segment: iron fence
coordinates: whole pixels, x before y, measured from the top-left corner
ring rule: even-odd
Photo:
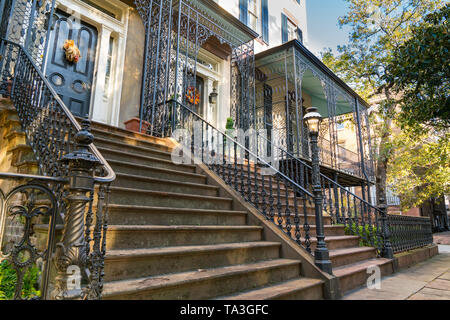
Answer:
[[[433,243],[432,227],[430,219],[427,217],[418,217],[398,215],[388,215],[388,220],[391,244],[395,253],[414,249],[429,245]]]

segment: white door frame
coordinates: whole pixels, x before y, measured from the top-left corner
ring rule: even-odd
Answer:
[[[100,1],[92,0],[98,5],[118,15],[119,20],[91,6],[80,0],[56,0],[56,8],[61,10],[71,15],[75,18],[86,22],[97,28],[98,32],[97,53],[95,63],[94,74],[92,84],[92,93],[90,107],[90,118],[91,120],[115,126],[119,126],[120,105],[125,58],[125,54],[128,25],[129,9],[130,7],[118,0]],[[114,42],[109,83],[109,90],[105,93],[106,71],[107,59],[110,41],[113,37]]]

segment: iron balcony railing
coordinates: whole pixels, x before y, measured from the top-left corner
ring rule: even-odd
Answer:
[[[100,299],[102,290],[104,258],[106,247],[107,215],[109,186],[115,179],[115,172],[92,143],[93,137],[90,133],[90,122],[84,119],[81,126],[76,120],[23,47],[7,40],[0,40],[0,94],[11,99],[15,107],[28,143],[32,148],[39,167],[40,173],[44,176],[68,181],[68,185],[60,184],[49,184],[48,188],[52,191],[57,203],[58,216],[64,217],[64,226],[61,241],[56,246],[56,265],[60,280],[51,296],[55,299],[66,299],[68,292],[64,279],[68,267],[72,264],[80,267],[83,277],[83,282],[87,284],[80,295],[85,299]],[[8,214],[8,207],[3,207],[2,216]],[[39,177],[39,181],[46,180]]]
[[[401,252],[425,246],[433,243],[433,237],[431,223],[429,217],[418,217],[398,215],[388,215],[388,222],[391,241],[394,253]]]

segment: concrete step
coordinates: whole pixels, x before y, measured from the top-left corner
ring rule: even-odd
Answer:
[[[192,194],[210,196],[218,196],[219,187],[215,186],[187,182],[173,181],[165,179],[161,179],[129,174],[117,173],[117,178],[112,185],[114,186],[126,188],[135,188],[147,190],[182,193],[187,194]]]
[[[124,250],[109,250],[106,255],[105,262],[105,281],[112,281],[129,279],[133,278],[155,276],[161,274],[185,272],[185,271],[203,269],[222,267],[234,265],[253,263],[260,261],[279,258],[280,243],[274,242],[250,242],[246,243],[231,243],[211,245],[185,246],[154,248],[146,249]],[[129,268],[131,263],[134,268]]]
[[[108,161],[111,160],[126,162],[128,161],[134,164],[145,165],[150,166],[154,168],[159,168],[173,170],[181,171],[191,173],[195,173],[196,167],[195,165],[178,165],[174,163],[170,160],[166,160],[158,158],[145,156],[131,153],[123,150],[111,149],[106,148],[102,147],[98,147],[98,149],[101,153]]]
[[[111,187],[110,204],[122,204],[127,205],[131,203],[137,203],[140,205],[148,206],[169,207],[183,208],[202,209],[225,210],[231,210],[233,200],[230,198],[216,197],[178,193],[154,191],[140,189],[136,189],[116,187]]]
[[[204,209],[179,208],[165,207],[158,207],[134,205],[115,205],[111,204],[109,207],[109,223],[119,225],[224,225],[237,226],[246,224],[247,211],[242,211],[210,210]]]
[[[121,150],[129,153],[163,159],[164,160],[171,160],[171,153],[167,151],[163,151],[158,147],[155,148],[152,144],[144,146],[139,146],[127,143],[114,139],[107,138],[103,137],[95,137],[95,145],[98,149],[99,147],[117,150]]]
[[[296,260],[281,259],[262,261],[262,262],[202,270],[192,271],[181,273],[161,275],[153,277],[149,277],[130,280],[105,283],[103,293],[103,299],[130,299],[177,300],[181,299],[186,300],[193,300],[208,299],[233,293],[263,286],[299,277],[300,273],[300,262]]]
[[[129,161],[124,161],[108,160],[108,162],[117,173],[122,173],[147,177],[163,179],[167,179],[173,181],[179,181],[195,183],[200,184],[206,184],[206,176],[202,174],[190,173],[176,170],[172,170],[159,168],[155,168],[151,166],[135,164]]]
[[[336,236],[345,236],[344,228],[343,226],[329,225],[324,225],[324,231],[325,237]],[[315,237],[316,235],[316,226],[312,224],[310,225],[309,226],[309,233],[310,237]],[[300,227],[302,235],[306,232],[303,225]],[[296,235],[293,233],[295,229],[291,229],[292,237]],[[275,223],[278,224],[277,218],[275,216]],[[311,223],[315,223],[315,220],[312,220]]]
[[[134,249],[145,248],[166,247],[184,245],[201,245],[240,242],[260,241],[261,237],[262,227],[254,226],[194,226],[190,225],[186,226],[181,225],[177,226],[156,226],[146,225],[142,226],[136,225],[113,225],[108,228],[107,239],[107,245],[109,250],[114,249]]]
[[[304,278],[295,279],[287,281],[274,285],[256,289],[246,292],[224,297],[217,298],[217,300],[234,300],[238,301],[257,300],[319,300],[323,299],[323,281],[318,279]]]
[[[370,271],[369,268],[379,267],[381,272],[380,276],[384,277],[393,273],[394,272],[392,260],[383,258],[376,259],[370,259],[357,262],[352,264],[346,265],[339,267],[333,268],[333,274],[339,278],[340,288],[342,293],[344,293],[357,288],[361,286],[366,285],[368,277],[372,275],[374,271]]]
[[[278,207],[278,203],[277,198],[274,198],[273,207],[273,211],[275,216],[286,216],[286,209],[289,207],[290,214],[294,214],[295,216],[295,208],[296,208],[293,203],[288,206],[287,207],[286,202],[285,200],[280,198],[280,201],[281,205],[279,209]],[[269,212],[270,206],[270,202],[267,198],[265,203],[262,199],[263,198],[258,198],[258,207],[262,212],[265,205],[266,211]],[[299,201],[297,204],[297,211],[298,215],[302,215],[304,214],[304,210],[303,203]],[[307,205],[306,209],[307,215],[311,215],[315,214],[315,212],[314,208]],[[255,199],[252,197],[250,202],[254,203]]]
[[[345,248],[339,249],[329,250],[330,259],[332,263],[333,268],[340,267],[340,266],[349,265],[361,261],[376,258],[376,249],[372,247],[355,247],[351,248]]]
[[[100,138],[113,140],[124,143],[132,145],[139,146],[147,148],[151,148],[167,152],[171,152],[171,148],[167,144],[165,139],[163,139],[126,130],[119,128],[109,126],[105,127],[100,126],[96,123],[92,123],[91,132],[95,138]],[[95,145],[95,139],[94,142]]]

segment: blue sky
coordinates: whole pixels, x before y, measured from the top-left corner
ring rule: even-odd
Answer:
[[[325,48],[331,47],[334,51],[338,45],[347,43],[349,28],[340,28],[338,24],[338,17],[345,15],[348,6],[346,1],[342,0],[307,0],[306,4],[308,21],[308,41],[307,45],[309,50],[313,52],[316,56],[320,57],[319,53]]]

